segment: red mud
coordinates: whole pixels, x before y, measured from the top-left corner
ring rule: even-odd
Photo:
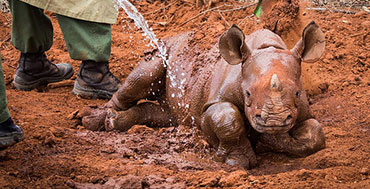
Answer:
[[[326,51],[321,60],[313,64],[303,63],[302,70],[306,88],[310,98],[311,109],[316,118],[323,126],[327,139],[327,148],[305,158],[291,158],[282,154],[270,153],[258,154],[258,167],[248,171],[236,169],[212,160],[213,149],[192,130],[185,126],[174,128],[153,129],[143,126],[137,126],[124,133],[110,132],[94,132],[86,130],[73,119],[74,111],[88,105],[103,105],[105,100],[89,100],[79,99],[71,93],[75,76],[70,80],[49,86],[46,92],[23,92],[15,90],[11,84],[19,54],[10,43],[10,31],[11,15],[0,12],[0,47],[6,84],[9,107],[11,115],[24,130],[26,137],[24,141],[8,149],[0,151],[0,188],[42,188],[75,187],[79,188],[94,187],[122,187],[126,188],[155,187],[191,188],[206,187],[301,188],[305,187],[330,188],[366,188],[370,186],[369,176],[370,172],[370,72],[370,14],[359,13],[355,15],[339,13],[317,12],[301,9],[298,16],[304,21],[313,20],[318,24],[326,35],[327,43]],[[171,36],[179,32],[192,30],[196,32],[196,42],[206,49],[216,42],[221,33],[235,23],[247,34],[265,25],[260,21],[253,18],[244,18],[253,13],[253,7],[244,9],[220,13],[214,11],[203,14],[184,25],[187,20],[208,8],[207,6],[196,8],[192,1],[171,1],[138,1],[134,4],[144,15],[159,37]],[[144,51],[147,47],[139,30],[135,28],[130,20],[125,19],[112,27],[113,43],[110,62],[112,72],[123,81],[144,55]],[[70,59],[55,16],[50,14],[54,27],[54,46],[47,53],[50,60],[56,62],[71,62],[76,73],[80,63]],[[217,2],[213,7],[232,4],[236,7],[246,4],[229,1]],[[294,45],[290,35],[285,35],[281,33],[289,46]],[[130,30],[125,21],[131,26]],[[288,31],[298,33],[302,31]]]

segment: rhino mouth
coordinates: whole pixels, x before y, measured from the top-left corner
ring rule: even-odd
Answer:
[[[259,117],[258,114],[254,119],[254,124],[255,128],[258,132],[267,133],[280,133],[289,131],[293,126],[295,121],[292,116],[289,115],[285,120],[273,119],[273,118],[265,120],[262,119],[260,115]]]

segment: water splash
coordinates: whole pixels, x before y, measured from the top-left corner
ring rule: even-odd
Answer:
[[[158,40],[155,34],[148,24],[144,17],[139,13],[135,6],[131,4],[128,0],[115,0],[116,5],[119,7],[123,8],[129,18],[132,19],[137,27],[143,30],[143,35],[149,39],[150,40],[149,45],[154,48],[158,48],[158,49],[160,53],[159,55],[162,59],[165,65],[165,66],[169,66],[168,62],[167,51],[166,47],[163,42],[162,40]]]
[[[159,56],[162,60],[163,65],[167,68],[167,77],[169,78],[171,87],[179,89],[181,91],[176,96],[180,98],[184,96],[185,90],[185,84],[186,78],[176,78],[176,74],[172,73],[171,65],[169,62],[170,57],[168,57],[166,46],[165,46],[163,41],[158,39],[153,31],[149,26],[147,22],[144,18],[138,11],[135,6],[131,4],[128,0],[114,0],[117,7],[121,7],[126,13],[129,18],[132,19],[137,27],[143,30],[143,36],[147,37],[150,40],[149,44],[150,46],[159,50]],[[180,103],[182,104],[177,104],[181,107],[185,107],[185,110],[189,108],[189,104]],[[181,75],[183,77],[186,75],[182,72]],[[175,94],[172,94],[171,97],[175,98]],[[177,80],[181,81],[178,83],[175,81]],[[178,71],[177,69],[174,71]]]

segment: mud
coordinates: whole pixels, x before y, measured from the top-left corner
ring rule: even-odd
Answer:
[[[299,6],[299,0],[294,0],[290,1],[278,1],[274,4],[269,9],[265,11],[261,18],[261,19],[264,24],[263,28],[273,31],[279,35],[280,35],[284,32],[288,31],[293,27],[298,27],[296,26],[300,24],[296,22],[298,20]]]
[[[88,105],[103,105],[106,101],[100,100],[86,100],[75,97],[72,93],[74,79],[49,86],[45,92],[32,91],[28,92],[16,91],[11,84],[19,54],[10,43],[10,31],[11,15],[0,12],[0,47],[10,112],[18,124],[24,129],[26,137],[24,141],[6,150],[0,151],[0,188],[43,188],[74,187],[81,188],[96,187],[107,188],[116,186],[129,188],[150,187],[196,188],[201,187],[234,187],[300,188],[304,187],[349,188],[369,188],[370,160],[370,137],[370,80],[369,76],[370,58],[370,15],[365,13],[351,14],[320,12],[305,10],[298,15],[307,20],[313,19],[325,33],[327,41],[326,51],[321,60],[313,64],[302,63],[302,72],[312,111],[316,118],[322,125],[327,138],[327,148],[305,158],[291,158],[282,154],[264,153],[256,155],[259,163],[256,168],[247,171],[234,168],[212,160],[213,150],[201,139],[197,130],[192,130],[186,126],[152,129],[145,126],[137,126],[124,133],[110,132],[94,132],[86,130],[73,118],[76,110]],[[138,1],[134,4],[142,12],[157,35],[162,38],[175,35],[177,33],[191,30],[195,32],[195,42],[207,49],[215,42],[224,30],[234,23],[239,25],[246,35],[255,30],[263,27],[263,23],[253,18],[245,18],[253,12],[253,8],[219,13],[210,11],[183,25],[185,21],[207,9],[206,6],[195,8],[195,4],[171,1]],[[123,81],[144,55],[144,51],[147,47],[139,30],[134,27],[132,22],[125,19],[112,27],[113,42],[111,61],[112,72]],[[77,72],[80,63],[70,59],[55,16],[50,13],[55,30],[53,48],[46,53],[51,61],[58,62],[70,62]],[[225,4],[233,4],[235,8],[246,4],[230,1],[224,1],[212,6],[216,7]]]

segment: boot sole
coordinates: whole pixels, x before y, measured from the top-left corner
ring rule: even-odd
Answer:
[[[69,73],[62,78],[55,78],[49,77],[41,78],[37,80],[31,82],[27,82],[25,81],[20,77],[16,75],[15,74],[14,79],[13,83],[16,89],[23,91],[28,91],[32,90],[41,86],[45,86],[50,83],[60,82],[61,81],[66,80],[72,77],[74,72],[73,71]]]
[[[0,149],[4,149],[17,143],[23,140],[24,138],[24,134],[22,133],[13,133],[9,134],[9,136],[6,136],[0,137]]]
[[[111,92],[103,90],[98,89],[84,88],[79,85],[77,81],[75,81],[74,87],[72,91],[73,93],[74,94],[82,98],[87,99],[98,99],[96,98],[105,99],[110,99],[112,96],[114,92]]]

